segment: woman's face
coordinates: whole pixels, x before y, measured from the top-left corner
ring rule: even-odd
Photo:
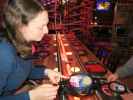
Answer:
[[[48,18],[48,14],[47,11],[43,11],[39,13],[34,19],[30,20],[30,22],[26,25],[22,26],[20,30],[25,40],[29,42],[30,41],[39,41],[43,38],[44,34],[48,34],[48,29],[47,25],[49,20]]]

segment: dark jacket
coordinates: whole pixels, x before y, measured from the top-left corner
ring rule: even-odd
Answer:
[[[13,92],[23,84],[25,80],[29,78],[30,79],[39,79],[44,77],[44,68],[37,68],[32,66],[32,61],[30,60],[25,60],[21,58],[17,55],[16,50],[11,43],[10,43],[6,41],[0,41],[0,100],[29,100],[29,97],[28,92],[17,94],[19,95],[11,95],[12,91]]]

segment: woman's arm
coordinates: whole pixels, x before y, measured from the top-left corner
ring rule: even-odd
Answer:
[[[41,79],[45,77],[46,76],[45,73],[45,69],[43,65],[35,65],[37,66],[33,66],[31,72],[29,76],[29,79]]]
[[[27,92],[23,92],[25,93],[22,93],[15,95],[2,96],[0,96],[0,100],[30,100],[29,97],[29,93]]]
[[[0,100],[29,100],[29,98],[28,93],[24,93],[17,95],[4,96],[4,93],[6,93],[5,89],[8,81],[8,79],[13,69],[13,66],[12,66],[14,62],[15,57],[9,44],[5,43],[0,43]]]
[[[14,55],[13,55],[9,45],[8,45],[4,43],[0,42],[0,94],[1,96],[4,91],[4,88],[6,88],[7,82],[9,77],[11,73],[13,68],[12,67],[14,60]]]

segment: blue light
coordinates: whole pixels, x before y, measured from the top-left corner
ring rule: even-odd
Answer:
[[[108,1],[110,0],[96,0],[96,10],[101,11],[108,11],[110,9],[111,5],[112,4]]]

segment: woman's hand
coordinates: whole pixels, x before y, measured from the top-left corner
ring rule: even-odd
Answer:
[[[68,79],[70,77],[65,76],[60,73],[50,69],[46,69],[46,72],[48,77],[53,84],[58,84],[58,82],[59,82],[61,78]]]
[[[118,74],[116,73],[112,74],[111,74],[108,76],[107,77],[108,82],[115,81],[119,78]]]
[[[54,100],[56,97],[58,88],[60,87],[58,86],[54,86],[50,84],[44,84],[34,89],[29,91],[30,100]]]

